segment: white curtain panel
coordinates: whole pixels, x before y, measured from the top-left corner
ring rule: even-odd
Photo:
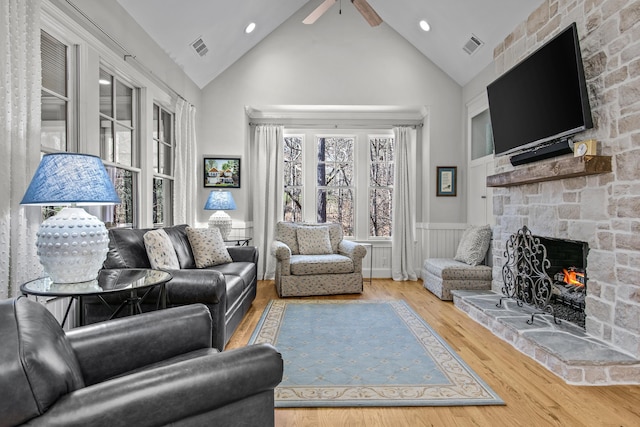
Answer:
[[[196,108],[180,97],[176,104],[176,125],[175,129],[176,147],[174,193],[174,224],[184,224],[195,225],[196,217],[196,192],[199,184],[197,177],[198,166],[196,152],[196,129],[195,120]]]
[[[258,280],[272,280],[275,276],[275,258],[271,255],[270,248],[274,239],[276,222],[283,218],[283,177],[284,151],[283,129],[281,125],[255,125],[254,137],[251,142],[250,150],[252,197],[252,212],[254,235],[254,243],[259,251]]]
[[[414,253],[416,243],[415,232],[416,192],[416,166],[415,162],[416,154],[416,130],[409,127],[396,127],[394,130],[396,146],[395,155],[394,189],[393,200],[392,238],[392,260],[391,265],[393,281],[417,280],[417,275],[413,267]]]
[[[40,160],[40,138],[41,120],[40,105],[41,75],[40,46],[40,0],[0,0],[0,105],[0,299],[18,295],[20,283],[36,278],[42,274],[35,247],[36,233],[40,223],[41,210],[36,207],[24,207],[19,204]]]

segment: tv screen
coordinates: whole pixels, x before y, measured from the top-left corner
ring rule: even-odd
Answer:
[[[527,149],[551,141],[572,135],[593,126],[577,32],[576,24],[574,23],[493,82],[487,88],[490,115],[496,155],[502,155]]]

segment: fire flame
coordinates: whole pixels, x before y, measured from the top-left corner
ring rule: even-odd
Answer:
[[[566,270],[568,269],[563,269],[564,279],[563,279],[565,283],[571,285],[580,287],[584,287],[584,280],[585,274],[572,269]]]

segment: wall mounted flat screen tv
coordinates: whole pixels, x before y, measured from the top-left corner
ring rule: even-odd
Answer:
[[[487,88],[490,115],[496,155],[502,155],[521,151],[567,137],[593,126],[576,25],[574,23],[493,82]]]

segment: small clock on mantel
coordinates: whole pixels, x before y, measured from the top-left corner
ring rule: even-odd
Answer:
[[[595,156],[597,149],[597,141],[593,139],[581,141],[574,144],[574,157],[581,157],[586,155],[591,156]]]

